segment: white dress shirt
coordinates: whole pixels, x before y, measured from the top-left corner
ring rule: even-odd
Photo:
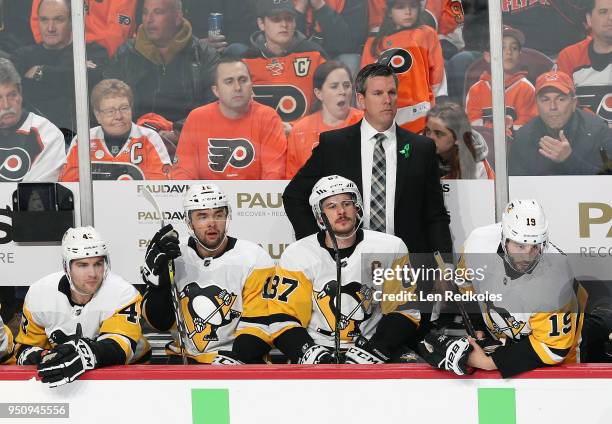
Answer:
[[[386,137],[382,143],[385,151],[386,165],[386,203],[385,207],[386,217],[386,233],[390,234],[394,234],[394,207],[396,180],[397,164],[397,149],[396,126],[395,121],[391,127],[382,132]],[[363,220],[364,228],[369,228],[370,218],[371,182],[374,149],[376,141],[374,136],[380,132],[373,127],[363,118],[360,128],[361,136],[361,145],[362,179],[363,188],[362,193],[364,205],[364,213]]]

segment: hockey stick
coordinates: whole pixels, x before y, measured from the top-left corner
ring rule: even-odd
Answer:
[[[337,288],[336,293],[335,327],[334,337],[335,347],[334,356],[335,354],[336,363],[340,364],[340,346],[341,338],[340,334],[341,304],[341,264],[339,250],[336,238],[326,214],[324,212],[320,214],[326,230],[330,237],[335,255]]]
[[[459,310],[463,320],[465,326],[468,333],[472,338],[477,339],[476,332],[470,319],[465,307],[461,301],[456,301],[454,302]],[[441,255],[439,251],[434,252],[434,257],[439,268],[442,272],[443,276],[448,268],[444,262]],[[454,281],[450,282],[447,282],[452,292],[456,294],[460,294],[459,290]]]
[[[175,313],[175,317],[178,333],[179,344],[183,365],[187,365],[188,363],[184,343],[185,323],[180,306],[180,298],[177,286],[176,287],[174,276],[174,264],[173,260],[168,260],[168,271],[172,296],[172,301]],[[147,187],[142,192],[144,197],[153,207],[160,218],[161,229],[165,226],[165,221],[160,207],[157,201],[153,196]]]

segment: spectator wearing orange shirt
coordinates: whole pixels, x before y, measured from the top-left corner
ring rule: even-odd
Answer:
[[[447,96],[447,85],[441,46],[436,32],[433,28],[422,23],[421,14],[421,5],[419,0],[388,0],[386,14],[379,33],[374,37],[369,38],[363,50],[361,67],[374,62],[392,67],[399,78],[398,105],[396,121],[401,127],[416,133],[421,132],[425,125],[425,116],[435,103],[435,97]]]
[[[287,179],[291,179],[310,157],[313,149],[319,142],[319,136],[322,132],[345,127],[358,122],[363,116],[363,112],[350,106],[353,91],[351,74],[347,66],[339,61],[329,61],[319,66],[314,73],[314,93],[317,99],[313,106],[313,113],[301,119],[294,124],[288,140],[287,161]]]
[[[255,100],[275,109],[286,126],[288,134],[290,125],[308,113],[314,100],[312,80],[315,69],[325,61],[326,54],[320,45],[310,40],[296,28],[296,11],[291,0],[258,0],[257,19],[259,30],[251,36],[251,47],[236,45],[228,47],[236,53],[240,51],[252,77]]]
[[[503,61],[505,97],[506,124],[508,136],[537,115],[535,100],[535,88],[527,78],[528,72],[520,69],[519,59],[522,47],[526,41],[522,31],[504,25],[503,32]],[[471,125],[477,126],[493,127],[491,76],[490,71],[484,71],[481,75],[480,80],[469,89],[466,100],[466,109]],[[490,63],[490,52],[485,51],[483,57],[486,62]]]
[[[97,84],[92,91],[91,102],[94,114],[100,125],[90,130],[90,150],[92,177],[95,180],[167,180],[171,169],[171,161],[165,145],[159,135],[153,130],[139,126],[132,122],[133,95],[129,86],[120,80],[106,79]],[[68,154],[68,158],[60,176],[60,181],[78,181],[78,142],[76,136],[72,141]]]
[[[85,1],[85,35],[87,43],[97,43],[104,47],[107,51],[109,57],[112,57],[118,47],[128,39],[133,33],[135,29],[135,18],[136,8],[138,0],[97,0],[93,1]],[[42,41],[41,33],[39,29],[38,18],[38,13],[39,5],[42,0],[33,0],[30,22],[32,32],[37,43]]]
[[[281,119],[273,109],[252,100],[253,86],[248,67],[243,61],[233,58],[223,58],[216,67],[212,89],[218,101],[195,109],[188,116],[180,136],[176,154],[176,165],[173,175],[173,179],[196,180],[207,180],[230,179],[237,180],[284,179],[285,173],[287,144]]]
[[[425,135],[433,139],[436,145],[436,152],[441,173],[443,179],[494,179],[495,175],[486,158],[488,154],[488,148],[485,140],[479,133],[471,129],[467,116],[459,104],[449,102],[438,104],[428,112]]]

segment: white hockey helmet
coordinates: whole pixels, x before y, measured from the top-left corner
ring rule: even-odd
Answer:
[[[195,210],[219,208],[226,207],[228,211],[228,219],[231,215],[231,210],[226,195],[221,191],[219,187],[213,184],[196,184],[191,185],[184,198],[183,207],[187,216],[189,212]]]
[[[211,249],[203,244],[196,235],[190,221],[190,212],[194,210],[221,208],[226,208],[227,212],[227,219],[225,229],[225,233],[223,238],[219,245],[227,238],[227,232],[231,218],[231,207],[224,192],[216,185],[212,184],[195,184],[191,185],[185,196],[183,204],[185,215],[185,219],[187,226],[189,235],[195,239],[198,244],[208,251],[214,251],[216,248]]]
[[[355,183],[348,179],[337,175],[332,175],[321,178],[314,186],[312,192],[309,198],[309,202],[318,225],[321,230],[326,229],[321,216],[321,204],[325,198],[338,194],[347,193],[351,195],[355,204],[359,218],[358,226],[361,221],[363,213],[363,203],[361,195]]]
[[[541,255],[545,248],[548,241],[548,223],[543,210],[539,204],[535,199],[516,199],[507,204],[502,216],[502,247],[504,251],[507,262],[512,266],[512,262],[506,249],[506,244],[508,240],[523,244],[539,245],[540,249],[540,254],[534,261],[530,269],[533,269],[539,260]]]
[[[70,265],[73,260],[95,257],[104,257],[106,265],[103,278],[106,278],[110,268],[110,261],[108,248],[106,243],[95,229],[90,226],[83,227],[69,228],[65,233],[62,239],[62,254],[64,271],[69,281],[71,286],[74,290],[78,291],[73,285],[72,279],[70,273]]]

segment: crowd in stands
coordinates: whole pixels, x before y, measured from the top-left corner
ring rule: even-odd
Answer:
[[[397,124],[413,132],[424,134],[435,140],[442,178],[494,178],[490,53],[487,2],[472,0],[105,0],[85,2],[86,62],[91,108],[91,158],[94,179],[291,179],[311,155],[321,132],[345,127],[361,120],[362,114],[355,102],[353,76],[365,65],[376,62],[390,66],[399,77]],[[506,127],[511,175],[591,175],[607,172],[601,154],[612,150],[612,0],[562,0],[520,2],[501,0],[503,18],[503,57]],[[1,2],[0,51],[0,147],[9,151],[26,145],[18,164],[3,163],[0,181],[73,181],[78,179],[73,49],[70,0],[9,0]],[[210,15],[219,12],[221,31],[210,31]]]

